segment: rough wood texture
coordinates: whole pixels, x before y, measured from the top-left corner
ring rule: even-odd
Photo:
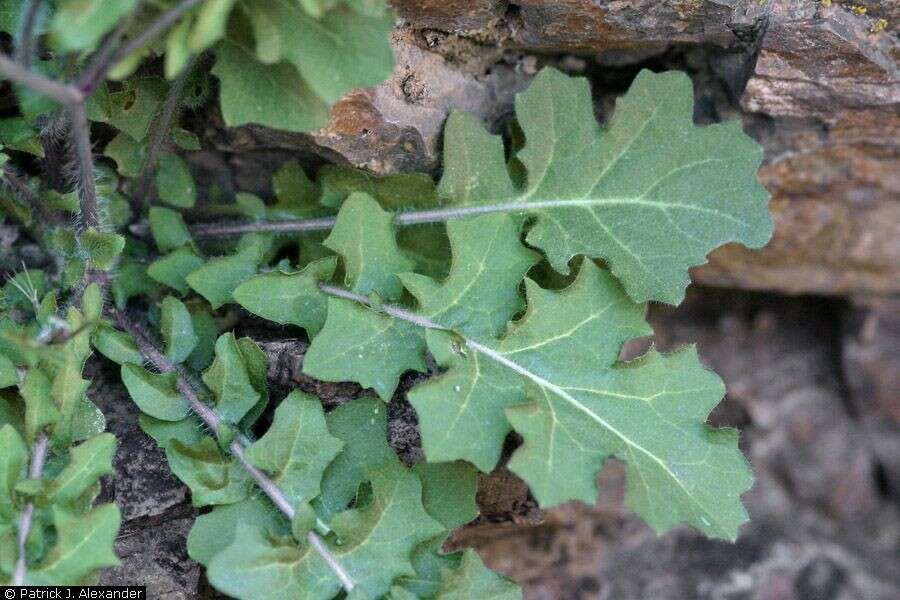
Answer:
[[[682,1],[496,0],[393,0],[402,21],[393,34],[398,63],[394,76],[380,87],[352,92],[335,108],[330,125],[310,137],[250,127],[219,133],[218,147],[229,151],[268,150],[309,152],[381,173],[416,170],[439,170],[440,131],[449,109],[470,110],[496,128],[510,115],[512,99],[543,63],[592,77],[602,118],[639,68],[685,68],[696,78],[700,120],[743,117],[747,129],[766,147],[766,163],[759,176],[773,194],[772,208],[777,224],[774,240],[762,253],[729,246],[713,254],[708,266],[694,270],[695,280],[706,284],[770,290],[835,294],[900,292],[900,82],[898,78],[900,3],[892,1],[823,2],[811,0],[686,0]],[[261,172],[254,165],[243,172]]]

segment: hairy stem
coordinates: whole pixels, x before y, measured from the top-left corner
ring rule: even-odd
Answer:
[[[33,39],[34,29],[41,4],[41,0],[29,0],[25,10],[19,37],[15,50],[14,55],[15,62],[26,68],[30,67],[33,51]]]
[[[12,578],[12,586],[24,586],[27,574],[27,558],[26,549],[28,537],[30,533],[33,520],[34,508],[33,503],[28,503],[21,513],[17,540],[18,544],[18,554]],[[33,480],[41,478],[47,451],[48,439],[45,433],[40,433],[34,443],[29,470],[29,478]]]
[[[133,53],[142,49],[156,37],[170,27],[187,11],[203,0],[183,0],[161,15],[152,23],[137,35],[120,45],[113,51],[99,53],[86,70],[83,76],[79,78],[77,83],[79,90],[88,96],[106,76],[110,70]]]
[[[84,103],[77,103],[70,107],[72,138],[78,169],[78,191],[80,206],[80,222],[81,230],[98,227],[100,223],[100,217],[95,183],[93,158],[90,137],[90,128]]]
[[[41,228],[47,225],[57,225],[61,223],[59,215],[48,210],[40,200],[37,195],[10,166],[4,165],[0,171],[0,181],[12,192],[13,196],[27,206],[33,213],[36,218],[32,220]]]
[[[200,400],[185,371],[171,362],[152,342],[141,327],[135,323],[122,310],[114,309],[110,312],[117,325],[133,337],[140,352],[149,363],[162,373],[176,372],[176,387],[186,399],[191,409],[212,432],[218,432],[223,420],[214,410]],[[248,472],[254,481],[286,518],[293,520],[295,511],[289,499],[267,475],[249,462],[244,451],[247,442],[242,436],[230,444],[231,452]],[[354,584],[346,571],[317,534],[310,531],[307,535],[307,540],[329,566],[341,582],[347,593],[353,590]]]
[[[134,196],[138,203],[145,204],[151,185],[150,181],[156,168],[159,156],[176,114],[187,79],[196,61],[196,55],[188,63],[170,87],[167,97],[154,125],[155,128],[148,147],[146,160],[136,183]]]

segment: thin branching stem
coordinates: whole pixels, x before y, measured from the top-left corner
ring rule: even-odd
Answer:
[[[170,27],[187,11],[203,0],[183,0],[160,16],[137,35],[121,44],[113,51],[99,52],[86,70],[83,76],[78,79],[77,86],[82,92],[89,95],[106,76],[110,70],[133,53],[142,49],[156,37]]]
[[[199,396],[185,371],[171,362],[156,346],[149,338],[141,326],[130,319],[124,311],[113,308],[111,315],[118,326],[132,336],[136,343],[138,350],[149,364],[162,373],[174,372],[176,376],[176,387],[185,398],[192,411],[201,419],[209,430],[218,433],[223,422],[221,417],[210,407],[200,400]],[[230,450],[258,486],[286,518],[293,520],[295,513],[294,507],[281,489],[263,472],[249,462],[244,451],[247,440],[240,435],[230,446]],[[355,585],[347,572],[317,534],[310,531],[307,535],[307,540],[334,572],[347,592],[351,592]]]
[[[192,234],[199,239],[225,237],[247,233],[264,233],[287,234],[302,232],[325,231],[332,229],[336,222],[336,217],[321,217],[309,219],[273,221],[209,223],[194,224],[189,228]],[[488,213],[521,213],[539,209],[567,205],[563,202],[550,201],[546,202],[529,202],[517,201],[492,204],[435,209],[406,211],[395,213],[393,220],[396,225],[402,226],[444,222]]]
[[[31,530],[35,506],[31,503],[27,503],[20,516],[18,535],[18,554],[12,578],[12,586],[25,586],[27,571],[27,555],[26,551],[27,541]],[[40,433],[33,446],[29,470],[29,478],[33,480],[41,479],[48,447],[48,438],[44,433]]]
[[[34,30],[41,5],[42,0],[29,0],[25,9],[19,36],[14,53],[15,62],[26,68],[30,67],[33,52],[34,36]]]
[[[4,54],[0,53],[0,75],[24,86],[38,93],[42,94],[68,106],[83,102],[87,97],[76,87],[60,83],[30,70],[17,63]]]
[[[151,185],[151,179],[156,168],[159,156],[179,107],[179,103],[188,77],[193,69],[197,57],[194,55],[171,85],[166,99],[154,125],[154,131],[149,144],[145,162],[136,183],[134,196],[139,204],[146,203]]]

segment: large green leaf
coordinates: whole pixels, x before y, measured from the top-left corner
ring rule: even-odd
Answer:
[[[754,249],[767,243],[773,229],[767,207],[769,195],[755,177],[762,157],[761,147],[742,132],[738,121],[698,128],[692,123],[693,99],[691,83],[685,74],[640,72],[626,95],[619,99],[608,127],[595,125],[589,86],[585,79],[569,78],[552,69],[544,69],[516,102],[516,115],[525,137],[525,147],[515,155],[516,166],[524,167],[527,183],[518,188],[504,166],[500,139],[488,137],[472,118],[454,113],[445,128],[444,175],[439,190],[449,200],[478,212],[500,211],[535,215],[537,221],[527,234],[528,243],[544,251],[555,269],[567,274],[569,260],[579,253],[605,260],[635,301],[656,300],[676,304],[683,298],[689,267],[704,263],[707,252],[728,241],[738,241]]]
[[[268,0],[262,3],[238,0],[252,26],[256,42],[256,58],[267,65],[284,61],[294,65],[311,91],[327,105],[335,103],[351,88],[376,85],[388,77],[393,69],[393,56],[389,41],[393,18],[390,14],[368,16],[338,5],[316,19],[305,13],[295,0]]]

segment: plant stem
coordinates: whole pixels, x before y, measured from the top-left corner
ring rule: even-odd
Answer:
[[[396,212],[393,220],[395,224],[401,226],[444,222],[476,215],[505,212],[506,213],[518,213],[559,206],[566,206],[565,201],[531,202],[516,201],[510,202],[438,209]],[[195,224],[189,227],[191,234],[200,239],[222,237],[246,233],[270,233],[283,234],[314,231],[324,231],[332,229],[336,222],[336,217],[323,217],[310,219],[277,221],[264,221],[244,223],[209,223]]]
[[[145,163],[137,180],[135,188],[135,199],[141,204],[145,204],[150,187],[150,180],[155,170],[161,150],[175,117],[188,76],[192,70],[197,58],[193,56],[170,87],[167,97],[154,125],[155,128],[148,149]]]
[[[33,51],[33,34],[38,14],[41,4],[41,0],[29,0],[24,16],[18,42],[16,46],[14,54],[15,62],[26,68],[30,67],[31,59]]]
[[[158,35],[170,27],[186,12],[202,1],[200,0],[183,0],[161,15],[151,24],[137,35],[116,48],[114,52],[100,52],[88,67],[83,76],[78,79],[77,86],[84,94],[89,95],[106,76],[110,70],[133,53],[143,48]]]
[[[21,513],[18,534],[18,554],[12,579],[12,586],[24,586],[27,572],[27,561],[26,552],[27,540],[30,533],[33,520],[34,507],[33,503],[28,503]],[[39,433],[32,450],[32,456],[29,468],[29,478],[33,480],[40,479],[42,474],[47,451],[48,439],[44,433]]]
[[[21,200],[33,213],[36,218],[36,224],[42,228],[47,225],[54,226],[60,224],[59,215],[48,210],[33,191],[11,167],[4,165],[0,171],[0,179],[4,185],[8,187],[15,197]]]
[[[191,409],[204,423],[211,432],[218,432],[222,423],[222,418],[211,408],[200,400],[185,371],[171,362],[152,342],[138,324],[132,321],[122,310],[112,309],[111,314],[117,325],[133,337],[140,352],[149,363],[162,373],[176,372],[176,387],[186,399]],[[246,440],[240,437],[231,443],[230,450],[260,488],[287,519],[293,520],[295,513],[293,506],[287,497],[267,475],[249,462],[244,451]],[[348,593],[354,588],[354,584],[343,567],[316,533],[310,531],[306,536],[310,544],[330,567]]]
[[[0,75],[15,82],[25,86],[36,92],[47,96],[65,105],[69,106],[83,102],[86,97],[80,90],[73,86],[63,84],[45,77],[26,68],[15,62],[0,52]]]
[[[99,226],[100,220],[94,173],[93,158],[90,137],[90,128],[84,103],[73,104],[69,109],[72,123],[71,133],[78,169],[78,181],[80,209],[80,223],[81,231]]]

